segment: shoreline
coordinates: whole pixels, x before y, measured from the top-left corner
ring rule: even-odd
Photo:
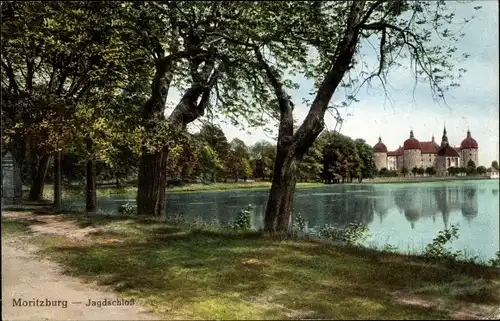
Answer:
[[[335,185],[356,185],[399,184],[409,184],[437,182],[458,181],[483,180],[492,180],[488,177],[484,176],[454,176],[450,177],[419,177],[415,178],[411,177],[397,177],[366,179],[361,182],[326,184],[322,182],[298,182],[296,186],[297,189],[315,188],[324,187]],[[233,191],[238,190],[263,190],[270,189],[272,183],[268,181],[248,181],[250,182],[202,184],[188,184],[183,186],[167,188],[167,193],[174,194],[178,194],[207,192]],[[97,196],[131,194],[137,192],[137,187],[133,186],[124,187],[108,186],[97,186]],[[63,193],[69,196],[74,195],[83,194],[84,190],[79,190],[76,186],[66,187],[63,187]],[[44,190],[44,199],[51,199],[53,188],[51,184],[46,184]],[[23,186],[23,195],[27,195],[30,187]]]

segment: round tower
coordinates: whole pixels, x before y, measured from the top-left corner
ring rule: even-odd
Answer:
[[[410,172],[415,167],[419,168],[421,165],[421,147],[419,142],[414,136],[412,129],[410,132],[410,138],[405,141],[403,145],[403,166]]]
[[[469,131],[468,129],[466,138],[463,140],[460,146],[461,158],[462,167],[467,167],[467,165],[469,161],[470,160],[475,161],[474,162],[477,168],[478,164],[478,145],[477,141],[473,138],[472,138],[470,130]]]
[[[383,168],[387,168],[387,149],[386,145],[382,142],[381,137],[379,137],[378,143],[373,146],[373,152],[375,165],[377,170],[379,170]]]

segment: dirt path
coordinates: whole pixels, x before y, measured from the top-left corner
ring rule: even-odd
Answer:
[[[40,259],[34,254],[35,248],[26,244],[22,244],[14,238],[2,235],[2,320],[148,320],[161,319],[135,305],[109,306],[87,306],[89,299],[95,301],[108,299],[124,304],[115,294],[94,289],[89,285],[84,284],[78,279],[63,275],[60,267],[51,261]],[[126,302],[132,304],[131,300]]]

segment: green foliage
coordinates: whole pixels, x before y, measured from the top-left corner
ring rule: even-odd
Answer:
[[[305,232],[306,227],[307,223],[304,219],[300,214],[298,214],[295,219],[294,227],[299,231],[301,232]]]
[[[428,167],[425,169],[425,173],[429,175],[430,176],[432,176],[436,174],[436,171],[434,167]]]
[[[492,259],[491,259],[488,261],[489,265],[493,267],[500,268],[500,251],[498,251],[495,253],[496,257]]]
[[[353,140],[349,137],[335,132],[328,133],[328,132],[319,137],[325,140],[323,151],[323,177],[327,182],[342,180],[342,182],[352,182],[354,178],[361,182],[363,178],[372,178],[376,170],[373,157],[372,148],[364,140],[360,139]]]
[[[491,166],[493,168],[498,170],[499,169],[499,165],[498,161],[494,160],[496,161],[492,161]]]
[[[487,170],[485,166],[478,166],[476,170],[478,174],[486,174]]]
[[[119,207],[118,209],[118,213],[122,215],[135,216],[136,214],[136,209],[131,204],[127,202]]]
[[[437,237],[433,239],[432,243],[427,244],[424,251],[424,256],[429,259],[445,260],[452,261],[459,260],[465,257],[461,250],[453,252],[449,249],[445,247],[445,245],[459,238],[458,230],[459,232],[459,224],[453,225],[448,229],[443,230],[438,233]]]
[[[248,231],[251,230],[251,217],[253,208],[251,204],[250,204],[240,211],[234,223],[233,224],[233,229],[238,230],[244,231]]]
[[[387,244],[384,244],[384,245],[381,250],[383,252],[395,252],[399,249],[398,248],[397,246],[394,246],[390,244],[385,243]]]
[[[331,226],[326,225],[319,231],[319,235],[324,238],[343,244],[350,245],[358,245],[365,240],[371,236],[368,232],[369,232],[368,228],[364,225],[360,223],[350,223],[347,228],[339,228]]]

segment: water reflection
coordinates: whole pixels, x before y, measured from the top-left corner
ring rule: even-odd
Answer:
[[[367,225],[372,235],[383,245],[389,240],[393,245],[398,246],[398,242],[402,242],[404,246],[417,243],[417,247],[432,241],[438,231],[464,220],[469,223],[460,226],[460,246],[475,249],[492,257],[498,249],[499,215],[498,184],[490,181],[443,183],[369,185],[331,185],[320,188],[308,189],[298,189],[293,206],[293,220],[299,215],[306,219],[308,231],[313,233],[327,224],[343,228],[354,221]],[[254,229],[263,229],[265,208],[269,190],[240,190],[236,191],[209,192],[186,194],[168,194],[166,212],[170,215],[180,214],[188,218],[230,225],[245,206],[252,204],[251,224]],[[128,202],[135,203],[135,195],[117,195],[98,199],[98,206],[106,212],[116,211],[119,206]],[[65,205],[80,207],[84,206],[84,200],[70,201],[66,200]]]

